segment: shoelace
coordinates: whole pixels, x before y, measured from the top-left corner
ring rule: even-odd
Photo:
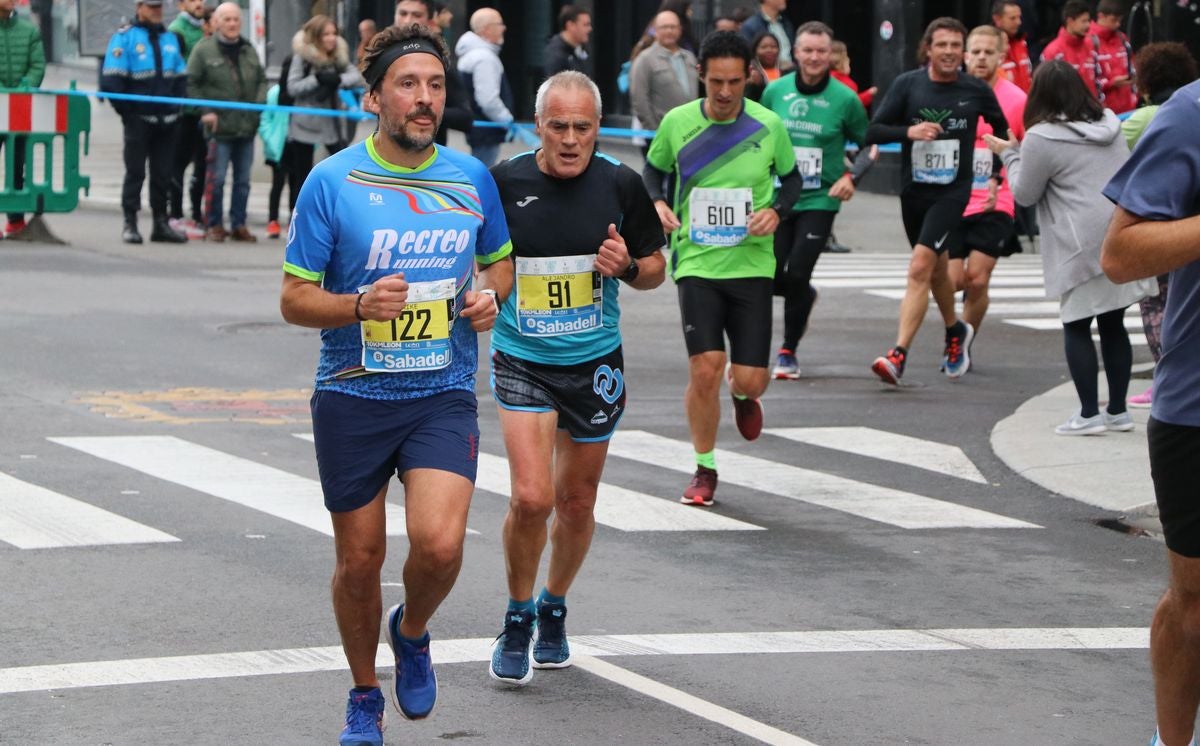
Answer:
[[[714,475],[709,472],[702,471],[694,474],[689,486],[692,487],[708,487],[712,485]]]
[[[510,614],[506,618],[504,630],[496,639],[504,642],[503,649],[509,651],[519,651],[523,653],[527,650],[532,633],[532,623],[523,623],[518,619],[513,619],[514,615]]]
[[[946,346],[947,359],[949,363],[953,364],[958,362],[961,357],[961,339],[956,335],[950,338]]]
[[[402,668],[403,678],[407,681],[413,681],[419,686],[425,685],[428,680],[428,675],[431,668],[429,661],[429,646],[419,648],[401,643],[412,652],[407,655],[401,655],[400,660]]]
[[[378,713],[365,706],[370,702],[368,697],[364,696],[360,698],[354,698],[353,706],[348,711],[346,721],[346,729],[349,733],[358,735],[371,734],[378,730]]]

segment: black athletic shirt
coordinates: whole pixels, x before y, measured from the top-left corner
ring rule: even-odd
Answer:
[[[998,133],[1006,133],[1009,125],[991,88],[986,82],[960,72],[954,82],[936,82],[930,79],[928,69],[922,68],[904,73],[895,79],[878,108],[866,136],[867,144],[902,143],[901,171],[903,176],[902,195],[932,199],[961,197],[964,204],[969,199],[973,175],[972,160],[978,120],[981,116]],[[910,126],[928,121],[940,123],[945,131],[933,142],[958,141],[958,160],[956,173],[951,183],[923,183],[914,180],[913,141],[908,139],[907,131]],[[937,151],[918,155],[917,163],[932,168],[953,168],[944,145],[918,147]],[[947,173],[934,174],[927,170],[925,177],[944,181]],[[999,159],[996,159],[995,173],[999,173]]]
[[[613,223],[625,241],[630,257],[641,258],[652,255],[667,244],[660,220],[639,174],[610,156],[595,152],[583,174],[571,179],[560,179],[544,174],[538,167],[534,150],[495,165],[491,170],[497,185],[512,240],[514,258],[574,257],[596,254],[608,235],[608,226]],[[518,330],[516,319],[518,293],[515,289],[505,304],[490,338],[494,348],[521,359],[549,365],[576,365],[599,357],[620,345],[618,296],[619,280],[603,276],[601,283],[603,299],[603,326],[583,332],[546,337],[523,336]]]

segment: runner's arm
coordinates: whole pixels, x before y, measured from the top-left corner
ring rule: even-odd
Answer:
[[[849,171],[849,175],[852,181],[856,186],[865,175],[874,165],[878,157],[878,147],[873,145],[860,149]]]
[[[867,129],[864,145],[894,143],[908,139],[908,127],[904,122],[903,106],[906,88],[902,78],[898,78],[888,90],[876,111],[875,115]]]
[[[1102,247],[1101,267],[1112,282],[1122,283],[1163,274],[1200,259],[1200,215],[1177,220],[1151,220],[1132,213],[1117,204]]]
[[[382,278],[363,293],[337,294],[324,289],[316,282],[285,272],[280,303],[282,316],[288,323],[311,328],[330,329],[345,326],[369,319],[380,321],[389,321],[398,317],[407,300],[408,284],[401,273]]]
[[[667,198],[664,189],[664,185],[668,174],[657,168],[647,161],[644,166],[642,174],[643,183],[652,201],[665,201]]]
[[[781,186],[771,207],[778,213],[781,219],[790,214],[792,208],[799,198],[803,190],[803,178],[798,168],[794,168],[788,175],[781,177]]]

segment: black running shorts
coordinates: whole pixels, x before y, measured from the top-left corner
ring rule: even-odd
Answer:
[[[730,348],[729,359],[733,364],[765,368],[769,365],[771,348],[773,278],[742,278],[717,280],[685,276],[676,282],[685,342],[689,356],[712,351],[725,351],[724,337],[728,336]]]
[[[1200,428],[1163,423],[1151,417],[1147,429],[1151,472],[1166,545],[1171,551],[1189,558],[1200,558],[1200,457]]]
[[[499,406],[507,410],[558,413],[558,428],[567,432],[575,442],[592,442],[607,441],[614,432],[626,406],[626,391],[623,379],[623,349],[619,347],[595,360],[580,364],[564,366],[546,365],[527,361],[499,351],[493,351],[492,358],[491,388]]]
[[[1009,255],[1007,248],[1009,240],[1014,236],[1015,227],[1013,219],[1007,213],[992,211],[977,214],[962,218],[958,230],[961,235],[960,241],[949,249],[951,259],[965,259],[971,251],[978,251],[991,257],[996,258]]]
[[[957,230],[967,204],[965,200],[945,197],[934,200],[923,197],[901,196],[901,210],[903,223],[910,246],[923,245],[939,254],[948,251],[955,252],[962,239],[962,235]]]

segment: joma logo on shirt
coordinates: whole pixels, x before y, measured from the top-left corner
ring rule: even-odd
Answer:
[[[415,231],[406,231],[402,235],[393,229],[376,229],[374,233],[369,255],[366,264],[366,270],[393,268],[392,249],[396,249],[397,255],[416,254],[431,254],[439,251],[444,254],[464,252],[470,243],[471,234],[468,230],[442,229]]]

